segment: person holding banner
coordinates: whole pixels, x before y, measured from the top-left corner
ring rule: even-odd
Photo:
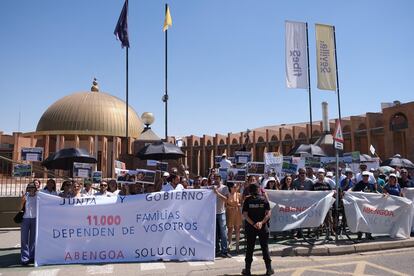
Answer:
[[[116,180],[114,179],[112,179],[108,181],[108,191],[114,195],[117,196],[119,194],[120,190],[118,189],[118,185]]]
[[[86,196],[93,196],[95,192],[93,188],[92,190],[92,182],[89,180],[85,180],[84,183],[84,187],[82,189],[81,193]]]
[[[370,173],[367,171],[363,171],[361,172],[362,178],[362,180],[355,184],[351,189],[353,191],[359,191],[373,193],[377,193],[377,189],[375,184],[371,184],[369,181],[370,177]],[[365,233],[366,238],[372,240],[374,240],[374,237],[372,237],[371,233]],[[362,238],[362,232],[358,232],[358,240],[361,240]]]
[[[46,185],[41,191],[42,192],[47,193],[45,194],[56,195],[57,197],[56,187],[56,183],[54,179],[51,178],[47,180]]]
[[[402,189],[401,188],[397,181],[397,179],[396,174],[392,173],[389,176],[388,182],[387,182],[383,188],[383,193],[386,194],[403,197]]]
[[[168,183],[162,186],[164,187],[160,190],[165,192],[173,190],[184,190],[184,186],[181,184],[180,183],[180,176],[175,174],[171,173],[170,177],[167,179]]]
[[[313,186],[313,182],[312,179],[308,178],[306,172],[307,171],[303,168],[299,168],[298,172],[298,176],[293,182],[293,188],[296,190],[312,190]]]
[[[232,257],[228,252],[227,230],[226,227],[227,226],[226,219],[226,210],[225,205],[228,199],[229,193],[228,187],[222,183],[221,176],[216,173],[215,178],[213,185],[213,192],[217,195],[216,208],[216,251],[220,251],[222,257],[228,258]]]
[[[105,181],[103,179],[100,183],[99,192],[95,193],[95,196],[105,196],[109,197],[113,195],[109,192],[108,191],[108,183]]]
[[[401,188],[413,188],[414,186],[414,181],[409,178],[408,171],[407,169],[403,168],[402,170],[401,168],[400,175],[401,177],[398,181]]]
[[[77,182],[79,181],[74,181],[73,184],[73,188],[72,197],[84,197],[84,194],[81,193],[81,189],[82,189],[81,183]]]
[[[332,188],[325,178],[325,171],[323,168],[319,168],[321,169],[318,169],[317,179],[315,181],[313,185],[312,191],[325,191],[332,190]]]
[[[27,193],[22,197],[21,208],[25,210],[21,227],[21,263],[25,266],[34,261],[35,248],[36,226],[37,200],[37,189],[35,184],[32,182],[26,186]]]
[[[259,240],[266,268],[266,275],[271,275],[275,273],[271,265],[271,260],[268,245],[269,231],[268,224],[271,214],[269,201],[262,196],[259,196],[258,192],[259,188],[257,184],[250,184],[248,188],[250,196],[244,201],[242,210],[245,224],[245,234],[246,232],[247,245],[245,261],[245,267],[242,271],[242,275],[251,275],[251,264],[253,260],[253,253],[255,245],[256,237],[259,236]]]
[[[70,180],[65,180],[62,184],[61,188],[62,192],[60,192],[58,196],[65,198],[70,198],[72,195],[72,181]]]
[[[241,202],[241,195],[238,191],[238,185],[233,182],[229,182],[227,183],[230,193],[228,196],[226,204],[226,216],[228,232],[228,243],[230,248],[232,244],[232,236],[234,231],[236,238],[236,251],[239,252],[240,229],[242,225]]]

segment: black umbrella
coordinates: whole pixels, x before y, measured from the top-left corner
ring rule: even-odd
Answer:
[[[148,145],[142,148],[137,154],[138,157],[143,160],[175,160],[185,156],[184,154],[179,147],[173,144],[165,142],[156,142]]]
[[[320,146],[312,144],[302,144],[292,149],[292,150],[289,155],[296,155],[319,156],[327,156],[323,149]]]
[[[404,158],[402,158],[400,154],[397,154],[381,163],[381,166],[387,166],[404,168],[408,168],[412,169],[414,168],[414,164],[409,160]]]
[[[43,166],[50,170],[50,169],[73,170],[73,162],[86,163],[97,163],[97,159],[93,156],[89,154],[87,150],[80,148],[65,148],[58,151],[51,155],[42,162],[42,166]]]

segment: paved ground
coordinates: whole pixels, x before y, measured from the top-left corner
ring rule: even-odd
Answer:
[[[378,238],[374,241],[355,244],[345,240],[338,246],[334,244],[320,245],[312,247],[303,242],[283,241],[273,242],[271,246],[273,264],[276,269],[276,275],[414,275],[412,262],[414,258],[414,248],[407,247],[403,249],[404,245],[414,245],[414,238],[402,241],[391,240],[386,238]],[[243,254],[236,255],[232,258],[218,258],[213,262],[172,262],[134,263],[95,265],[71,265],[49,266],[34,268],[33,266],[23,267],[19,265],[20,247],[19,240],[20,232],[16,230],[4,230],[0,231],[0,275],[28,275],[32,276],[41,275],[106,275],[110,274],[121,275],[239,275],[244,265],[244,258]],[[261,275],[265,272],[259,249],[257,250],[252,270],[255,275]],[[384,250],[391,247],[398,248],[393,250]],[[280,255],[295,255],[286,257]],[[297,256],[297,255],[310,255],[312,256]]]

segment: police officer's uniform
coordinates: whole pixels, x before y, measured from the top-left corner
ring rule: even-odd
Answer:
[[[259,236],[260,245],[262,250],[263,258],[266,265],[266,275],[272,275],[274,272],[271,266],[271,260],[268,247],[268,238],[269,236],[268,221],[270,217],[270,206],[268,201],[263,197],[258,195],[258,186],[254,184],[250,184],[249,189],[251,196],[247,197],[244,202],[242,211],[245,219],[245,231],[247,242],[247,247],[245,261],[245,268],[242,272],[243,275],[250,275],[250,271],[256,238],[256,236]],[[258,223],[263,226],[259,229],[253,226]]]

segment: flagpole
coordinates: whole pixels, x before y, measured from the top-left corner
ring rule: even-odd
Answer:
[[[307,57],[308,83],[309,104],[310,120],[310,129],[309,144],[313,143],[312,142],[313,129],[312,128],[313,121],[312,120],[312,112],[311,93],[311,89],[310,76],[310,72],[309,55],[309,51],[308,32],[308,24],[306,21],[306,33],[307,51]]]
[[[342,126],[341,119],[340,97],[339,88],[338,70],[337,59],[336,42],[335,27],[336,26],[332,26],[333,30],[334,48],[335,61],[336,77],[337,96],[338,110],[338,114],[339,126]],[[336,190],[338,198],[339,196],[339,180],[340,182],[339,173],[339,149],[336,148]],[[336,218],[335,241],[338,242],[338,233],[339,215],[337,215]],[[336,209],[336,213],[339,214],[339,200],[336,200],[335,205]]]
[[[129,73],[128,68],[128,59],[129,61],[128,53],[129,47],[126,47],[126,139],[127,151],[125,152],[129,153],[129,147],[128,140],[129,136],[128,129],[129,124],[128,107],[129,107],[128,100],[128,82],[129,84],[128,77]]]
[[[340,99],[339,86],[338,71],[337,58],[336,41],[335,26],[331,26],[333,27],[333,31],[334,47],[335,61],[336,73],[336,77],[337,93],[338,111],[339,118],[338,118],[341,124],[341,114]]]
[[[168,77],[168,66],[167,68],[168,62],[167,64],[168,58],[168,50],[167,52],[168,46],[168,27],[165,31],[165,93],[163,99],[163,100],[165,104],[165,141],[167,141],[168,137],[168,85],[167,81]],[[167,13],[168,8],[168,4],[165,4],[165,13]]]

